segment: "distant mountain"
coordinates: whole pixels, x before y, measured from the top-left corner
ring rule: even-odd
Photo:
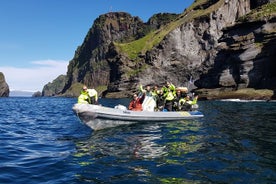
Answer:
[[[10,92],[9,96],[12,97],[32,97],[32,96],[34,93],[35,92],[25,91],[13,90],[15,91],[10,91]]]

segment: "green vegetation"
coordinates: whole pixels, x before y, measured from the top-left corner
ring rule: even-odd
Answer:
[[[149,32],[146,36],[137,40],[127,43],[115,43],[116,48],[121,52],[126,54],[130,59],[135,60],[139,54],[144,54],[162,41],[167,34],[181,25],[186,23],[193,19],[201,17],[208,17],[209,14],[217,9],[222,6],[223,3],[225,3],[224,0],[218,0],[214,5],[207,0],[197,0],[183,13],[174,20],[157,30]],[[265,5],[253,11],[239,20],[243,21],[263,19],[266,17],[276,16],[276,1]]]
[[[139,54],[143,54],[144,53],[151,48],[152,48],[154,43],[152,42],[151,38],[153,37],[154,33],[155,32],[150,32],[150,33],[146,35],[146,36],[142,38],[129,43],[114,43],[117,48],[121,52],[126,53],[130,59],[135,59]]]
[[[98,92],[99,95],[103,93],[103,92],[107,90],[107,86],[105,85],[100,85],[102,86],[98,86],[94,89]]]
[[[151,32],[144,37],[140,39],[136,40],[132,42],[126,43],[115,43],[115,45],[119,51],[125,53],[130,59],[134,59],[140,54],[145,54],[146,52],[147,51],[151,49],[156,45],[161,42],[166,35],[171,31],[177,27],[178,23],[171,22],[168,26],[164,26],[158,30],[154,31]]]
[[[105,23],[106,20],[106,16],[99,16],[94,22],[94,27],[103,27]]]
[[[134,76],[138,76],[136,75],[143,71],[147,68],[147,65],[143,65],[143,66],[136,69],[130,70],[127,71],[126,74],[127,77],[130,78]]]
[[[142,38],[139,39],[132,42],[126,43],[114,43],[117,49],[121,52],[126,54],[130,59],[135,60],[135,58],[137,58],[139,54],[144,54],[162,41],[166,35],[181,25],[188,22],[193,19],[203,16],[207,15],[218,8],[219,7],[224,3],[224,0],[220,0],[215,4],[210,6],[206,9],[199,9],[195,10],[193,9],[197,7],[208,3],[208,0],[198,0],[188,9],[174,20],[159,29],[155,31],[152,31]]]
[[[56,79],[55,78],[51,84],[51,88],[55,90],[57,90],[62,89],[66,80],[66,75],[59,75]]]
[[[208,0],[195,0],[193,4],[186,10],[189,11],[196,9],[200,9],[196,7],[204,6],[203,5],[208,3],[210,1]]]
[[[80,93],[83,86],[83,84],[81,83],[73,83],[75,84],[71,84],[73,85],[68,89],[64,95],[64,96],[68,96],[70,97],[75,96],[75,97],[79,96]]]
[[[248,22],[263,20],[266,18],[271,18],[276,16],[276,2],[272,2],[264,5],[254,10],[253,10],[248,14],[240,18],[238,21],[243,22]]]

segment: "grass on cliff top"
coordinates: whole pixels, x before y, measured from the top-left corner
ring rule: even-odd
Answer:
[[[276,16],[276,2],[272,2],[264,5],[258,8],[251,11],[251,12],[244,16],[239,19],[239,21],[243,22],[250,21],[255,21],[264,20],[265,18],[269,18],[268,19]]]
[[[132,42],[126,43],[114,43],[117,48],[121,52],[125,53],[131,59],[135,59],[140,53],[144,53],[151,48],[152,48],[154,43],[149,41],[152,36],[153,38],[154,32],[151,32],[144,37],[140,39],[136,40]]]
[[[151,32],[144,37],[134,41],[127,43],[114,43],[117,49],[121,52],[126,54],[129,58],[133,60],[138,57],[139,54],[144,54],[155,46],[159,44],[164,38],[165,36],[178,27],[183,24],[189,22],[195,18],[207,15],[219,8],[224,2],[224,0],[220,0],[206,9],[200,9],[194,10],[194,8],[199,7],[204,4],[208,3],[208,0],[198,0],[195,2],[184,12],[175,20],[155,31]]]

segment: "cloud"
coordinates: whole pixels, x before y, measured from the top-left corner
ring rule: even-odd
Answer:
[[[10,90],[15,90],[34,91],[32,92],[38,91],[42,91],[43,87],[49,82],[51,82],[60,75],[62,74],[66,74],[67,69],[68,61],[54,60],[44,60],[40,61],[33,61],[29,67],[24,67],[24,68],[9,66],[0,67],[0,72],[4,73],[7,84],[8,83]]]

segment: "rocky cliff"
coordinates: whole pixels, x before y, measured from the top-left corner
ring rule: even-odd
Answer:
[[[216,47],[217,53],[211,68],[209,71],[201,75],[199,80],[194,83],[200,88],[215,88],[221,91],[238,90],[247,88],[276,90],[276,73],[275,75],[276,66],[275,60],[276,54],[275,52],[276,48],[276,3],[261,6],[251,11],[237,20],[234,25],[226,27],[222,30],[223,34],[218,41],[218,46]],[[274,98],[275,94],[270,96]],[[264,98],[268,99],[268,97],[264,97]],[[263,98],[261,97],[255,97],[258,98]]]
[[[133,17],[127,13],[119,12],[102,15],[94,22],[83,43],[77,50],[74,57],[70,62],[64,86],[61,93],[76,96],[80,90],[73,89],[85,83],[90,87],[95,87],[105,92],[104,94],[109,97],[124,97],[136,90],[138,84],[154,84],[161,85],[168,80],[177,85],[187,85],[189,80],[193,78],[194,84],[190,87],[200,89],[207,89],[234,90],[247,88],[266,89],[276,89],[274,72],[275,70],[274,54],[275,46],[275,1],[261,0],[198,0],[180,15],[172,14],[156,14],[147,23],[143,23],[138,17]]]
[[[10,93],[9,88],[9,87],[5,80],[5,77],[3,73],[1,71],[0,74],[0,97],[9,97],[9,91]]]
[[[37,91],[33,96],[53,96],[60,95],[65,85],[66,80],[66,76],[65,75],[61,75],[57,77],[54,81],[50,82],[44,86],[41,94],[40,95]]]

